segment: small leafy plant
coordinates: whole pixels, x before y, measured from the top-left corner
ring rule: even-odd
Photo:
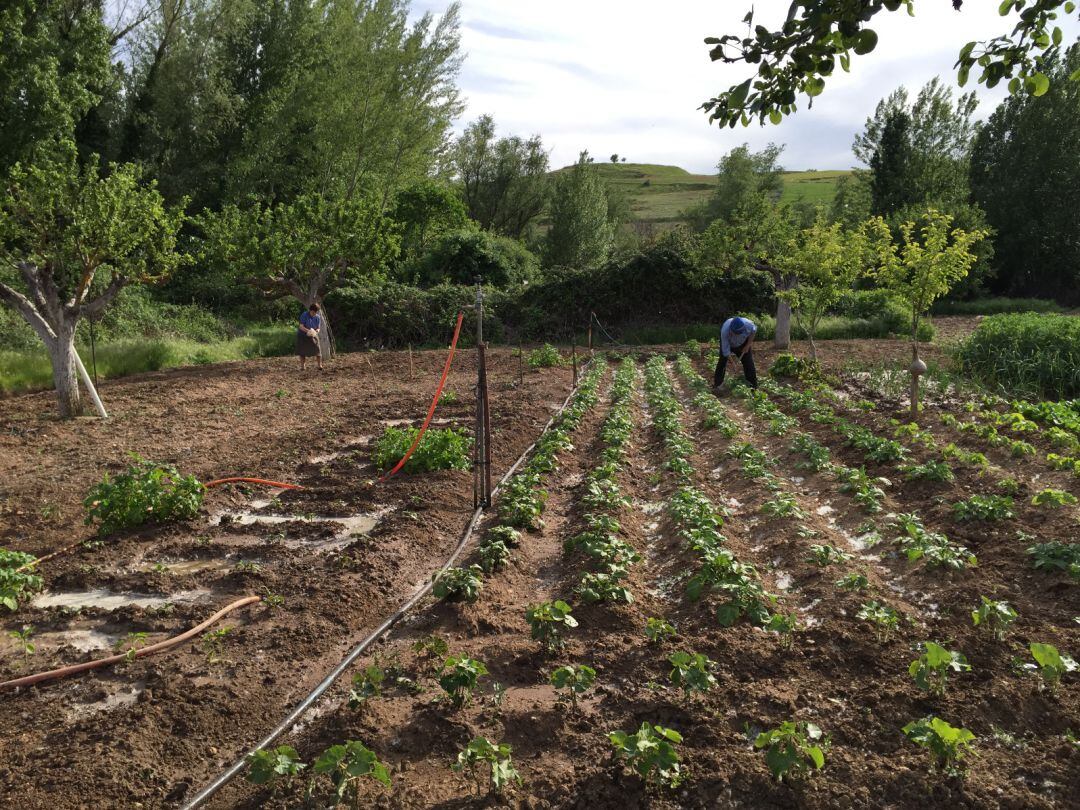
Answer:
[[[956,477],[946,461],[931,459],[924,463],[902,466],[901,471],[907,480],[924,480],[938,482],[952,482]]]
[[[360,783],[366,777],[373,779],[386,787],[392,786],[389,770],[385,764],[379,760],[376,754],[359,741],[349,740],[342,744],[330,746],[320,755],[313,765],[312,772],[317,775],[327,774],[333,786],[338,803],[343,802],[346,795],[351,789],[355,806],[359,806],[360,798]]]
[[[703,654],[681,651],[673,654],[668,659],[672,667],[669,673],[669,680],[677,687],[682,689],[684,698],[688,698],[694,694],[703,694],[718,684],[712,671],[716,663]]]
[[[903,727],[902,731],[908,739],[928,750],[934,756],[933,767],[949,776],[963,776],[963,771],[960,763],[968,753],[972,742],[976,739],[974,734],[967,729],[954,727],[945,721],[933,716],[928,717],[909,723]]]
[[[792,649],[794,642],[794,632],[799,629],[798,617],[795,612],[785,614],[781,613],[773,613],[763,627],[768,631],[776,634],[780,640],[780,644],[783,649]]]
[[[1062,490],[1047,488],[1035,494],[1032,498],[1031,503],[1036,506],[1043,506],[1051,508],[1060,508],[1067,505],[1077,505],[1077,498],[1070,493]]]
[[[1064,675],[1077,670],[1077,662],[1069,656],[1061,653],[1053,645],[1033,642],[1029,645],[1030,651],[1038,666],[1045,685],[1052,694],[1056,692]]]
[[[207,663],[212,664],[217,663],[223,660],[224,646],[226,638],[232,632],[233,628],[229,626],[226,626],[204,633],[202,637],[202,645],[207,657]]]
[[[925,642],[924,646],[925,652],[909,664],[909,673],[918,687],[935,696],[944,696],[949,671],[958,672],[970,671],[971,667],[962,653],[951,651],[933,642]]]
[[[875,600],[862,605],[856,616],[860,619],[870,622],[874,626],[876,638],[879,643],[888,643],[899,624],[900,616],[898,612],[889,606],[880,604]]]
[[[36,629],[31,625],[25,625],[19,630],[8,631],[8,636],[14,640],[21,650],[24,656],[28,656],[34,654],[36,646],[31,640]]]
[[[470,456],[473,440],[465,431],[451,428],[441,429],[429,428],[424,434],[415,450],[401,470],[406,473],[419,473],[450,469],[463,470],[470,468]],[[378,469],[386,470],[392,468],[404,457],[419,432],[419,428],[388,426],[377,441],[371,458]]]
[[[1013,508],[1013,500],[1010,496],[988,495],[975,494],[966,500],[953,504],[953,510],[954,518],[958,521],[999,521],[1011,519],[1014,515]]]
[[[549,343],[545,343],[540,347],[530,352],[527,357],[527,364],[532,369],[553,367],[563,364],[563,359],[558,349]]]
[[[485,573],[490,574],[504,567],[509,560],[511,555],[510,550],[503,541],[489,537],[485,538],[478,548],[480,559],[480,566]]]
[[[360,671],[354,674],[348,701],[349,708],[354,709],[360,708],[368,700],[381,694],[382,686],[386,678],[386,671],[376,663],[372,663]]]
[[[449,602],[475,602],[483,585],[482,575],[483,571],[479,565],[472,565],[467,568],[460,567],[450,568],[437,575],[433,587],[433,593],[436,597]]]
[[[565,689],[574,710],[577,711],[577,699],[595,685],[596,673],[594,669],[586,665],[564,665],[554,670],[551,674],[549,679],[552,686],[557,690]]]
[[[247,760],[249,767],[246,778],[254,784],[260,785],[269,784],[275,781],[280,777],[284,777],[287,783],[293,777],[297,776],[301,770],[307,767],[299,758],[297,751],[288,745],[284,745],[271,749],[261,749],[248,756]]]
[[[682,783],[686,775],[680,764],[678,753],[674,746],[684,741],[682,736],[675,730],[643,722],[636,733],[631,734],[621,731],[616,731],[609,734],[609,739],[615,749],[616,756],[621,759],[649,785],[656,783],[673,788]]]
[[[676,635],[676,629],[674,625],[664,619],[656,617],[651,617],[646,621],[645,633],[647,638],[650,643],[659,643]]]
[[[547,497],[547,492],[541,488],[539,473],[526,471],[514,475],[507,483],[499,502],[499,516],[508,528],[535,530],[544,527],[541,517]]]
[[[807,560],[821,567],[826,567],[833,564],[847,561],[853,558],[851,554],[829,544],[814,544],[810,546],[810,554]]]
[[[21,552],[0,548],[0,603],[12,611],[17,610],[19,599],[23,598],[28,594],[41,590],[43,586],[43,579],[30,571],[19,571],[37,560],[34,556]]]
[[[1080,543],[1063,543],[1056,540],[1051,542],[1036,544],[1027,548],[1027,553],[1033,557],[1032,564],[1035,569],[1045,571],[1054,571],[1059,570],[1067,572],[1073,579],[1080,580]]]
[[[530,626],[532,638],[542,643],[548,652],[554,652],[562,648],[564,644],[563,633],[566,629],[573,628],[578,626],[577,620],[571,615],[571,607],[565,602],[561,600],[550,602],[541,603],[526,609],[526,619]]]
[[[469,702],[480,678],[489,674],[485,665],[480,661],[463,655],[449,657],[445,662],[440,672],[438,681],[440,686],[447,694],[451,702],[457,709]]]
[[[417,640],[411,647],[413,653],[417,656],[418,662],[436,670],[439,666],[439,663],[447,657],[449,652],[449,645],[445,638],[437,634],[433,634]]]
[[[756,749],[765,749],[766,764],[773,775],[778,781],[802,778],[815,770],[821,769],[825,763],[825,753],[829,744],[828,738],[823,735],[821,729],[814,723],[785,721],[778,728],[760,733],[753,742]]]
[[[997,640],[1003,640],[1009,627],[1017,618],[1017,612],[1005,602],[992,600],[984,596],[980,596],[980,605],[971,613],[974,626],[983,628],[992,633]]]
[[[476,737],[458,755],[451,767],[456,772],[468,771],[476,782],[477,794],[480,795],[484,778],[480,767],[488,763],[491,786],[495,792],[501,794],[511,782],[516,782],[520,785],[522,780],[512,762],[510,745],[505,743],[495,744],[482,737]]]
[[[836,586],[844,590],[859,591],[866,590],[869,586],[869,580],[865,575],[853,572],[845,575],[835,582]]]
[[[206,488],[193,476],[183,476],[173,466],[158,464],[133,455],[133,461],[125,471],[113,479],[108,474],[90,490],[83,503],[87,510],[86,526],[98,522],[98,535],[104,537],[121,530],[137,528],[149,523],[159,524],[192,519],[202,506]]]

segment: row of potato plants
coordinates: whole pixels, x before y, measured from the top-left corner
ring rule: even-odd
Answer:
[[[624,464],[633,429],[633,399],[636,368],[634,360],[626,358],[619,366],[614,376],[611,393],[612,406],[601,428],[602,451],[600,463],[586,475],[580,501],[584,508],[584,530],[564,541],[564,551],[568,554],[579,552],[591,559],[594,570],[584,572],[575,592],[585,602],[632,603],[632,593],[625,583],[629,576],[629,566],[640,561],[640,556],[630,544],[620,537],[619,512],[630,503],[620,490],[617,476]]]
[[[915,424],[891,420],[896,440],[942,455],[940,459],[932,458],[920,463],[895,463],[900,474],[908,481],[921,480],[950,483],[956,479],[952,463],[977,468],[989,479],[989,462],[982,453],[963,450],[951,443],[941,448],[932,433]],[[905,551],[912,560],[926,558],[929,564],[957,568],[976,562],[965,549],[938,542],[944,535],[928,533],[922,528],[917,516],[900,516],[894,522],[903,532]],[[953,517],[959,522],[978,521],[991,523],[1015,518],[1014,496],[1020,487],[1015,479],[1007,476],[997,480],[996,486],[1002,494],[978,493],[952,504]],[[1026,549],[1034,568],[1049,572],[1062,571],[1080,581],[1080,544],[1057,541],[1034,542],[1039,538],[1018,530],[1017,539],[1027,542]],[[812,420],[826,424],[833,424],[840,419],[836,412],[839,400],[831,391],[821,386],[811,386],[802,391],[768,382],[765,387],[786,398],[793,410],[808,409]],[[1046,509],[1056,509],[1077,504],[1077,499],[1071,493],[1052,488],[1043,488],[1030,498],[1031,505]],[[802,452],[827,452],[814,447],[813,439],[798,439],[792,449]],[[818,396],[827,399],[828,403],[819,402]],[[888,479],[877,479],[884,484]]]
[[[537,442],[532,455],[524,467],[507,481],[499,498],[498,511],[499,523],[488,530],[478,546],[479,564],[448,569],[437,576],[433,588],[435,597],[449,601],[475,601],[483,585],[483,577],[500,569],[509,561],[513,550],[521,541],[521,531],[536,531],[544,526],[542,517],[548,494],[543,485],[544,480],[559,468],[559,454],[573,450],[571,436],[585,417],[599,401],[599,386],[606,370],[605,364],[597,363],[588,368],[567,405]]]
[[[901,731],[911,740],[930,749],[935,755],[938,767],[950,774],[962,774],[959,764],[976,735],[966,729],[956,728],[932,715],[906,725]],[[912,560],[926,557],[928,564],[958,567],[975,563],[974,556],[961,547],[952,546],[943,535],[928,531],[916,514],[895,515],[894,524],[902,531],[897,540]],[[971,671],[964,654],[931,641],[924,641],[919,646],[923,653],[909,665],[908,672],[918,687],[935,696],[943,696],[948,673]],[[1055,694],[1064,675],[1077,669],[1076,661],[1050,644],[1032,642],[1028,646],[1035,663],[1022,664],[1024,669],[1037,671],[1041,676],[1041,686]],[[971,613],[973,626],[987,630],[998,640],[1004,640],[1008,628],[1017,618],[1017,612],[1007,603],[980,596],[980,602]],[[891,607],[871,601],[861,607],[856,617],[873,624],[879,642],[888,642],[901,621],[901,615]],[[796,431],[791,450],[807,454],[809,467],[815,470],[836,473],[838,466],[828,460],[828,449],[804,432]],[[772,420],[776,414],[767,402],[767,394],[735,386],[737,391],[751,401],[750,408],[759,417]],[[828,546],[812,546],[811,559],[823,566],[850,558],[850,554]],[[677,362],[693,390],[699,391],[707,384],[687,360]],[[815,404],[806,393],[787,388],[785,392],[798,400],[798,409],[807,408],[813,413]],[[770,432],[783,436],[785,424],[772,422]],[[860,442],[872,448],[874,436]],[[858,432],[847,430],[847,438]]]

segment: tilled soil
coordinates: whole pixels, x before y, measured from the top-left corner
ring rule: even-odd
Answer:
[[[444,351],[341,356],[326,372],[298,372],[285,358],[130,377],[100,386],[112,418],[64,423],[49,416],[54,404],[46,393],[0,401],[0,545],[41,555],[94,533],[82,524],[82,498],[104,473],[122,470],[130,453],[172,464],[203,479],[243,474],[302,484],[307,490],[280,492],[230,485],[211,490],[199,519],[112,538],[42,564],[47,597],[99,600],[98,606],[24,606],[3,619],[0,680],[95,658],[176,635],[240,596],[282,597],[230,614],[216,628],[227,632],[109,669],[4,695],[0,699],[0,805],[16,808],[171,806],[182,801],[261,737],[339,661],[344,652],[383,620],[441,564],[460,537],[472,511],[472,474],[466,470],[399,477],[373,485],[372,440],[389,424],[418,424],[426,411],[445,358]],[[494,473],[500,476],[536,436],[570,391],[570,368],[524,371],[509,350],[489,351]],[[475,352],[459,351],[447,387],[458,401],[438,407],[435,425],[471,427]],[[26,655],[7,635],[31,625],[36,652]]]
[[[985,481],[963,470],[951,485],[905,484],[887,464],[870,472],[892,476],[883,513],[871,517],[888,539],[874,548],[859,544],[869,516],[826,475],[796,471],[797,457],[738,399],[723,400],[741,432],[729,440],[702,426],[684,382],[675,381],[694,443],[695,484],[727,511],[726,544],[738,560],[755,565],[782,612],[796,612],[800,626],[789,649],[778,636],[741,622],[723,629],[712,615],[718,598],[687,599],[685,581],[698,566],[664,508],[676,487],[643,399],[636,399],[633,447],[618,480],[631,504],[620,511],[621,534],[644,558],[631,571],[631,605],[585,605],[572,594],[585,560],[562,547],[582,526],[583,477],[600,459],[599,429],[609,404],[606,395],[574,434],[575,449],[544,484],[549,493],[543,530],[529,534],[507,568],[489,577],[476,604],[436,604],[393,632],[378,652],[357,664],[355,672],[374,662],[391,674],[382,693],[356,709],[346,708],[347,683],[339,686],[311,721],[285,739],[309,763],[331,744],[360,739],[390,765],[394,786],[389,792],[370,782],[360,784],[360,805],[395,807],[899,807],[1060,808],[1073,806],[1080,787],[1080,749],[1067,735],[1080,729],[1077,676],[1068,677],[1056,696],[1040,688],[1038,676],[1024,669],[1029,641],[1046,641],[1074,654],[1080,647],[1078,587],[1065,576],[1034,572],[1015,531],[1038,531],[1043,539],[1069,539],[1075,514],[1047,516],[1024,507],[1005,526],[956,524],[948,504],[985,489]],[[674,791],[649,787],[612,759],[609,731],[634,731],[642,721],[666,725],[685,735],[679,751],[690,778]],[[756,733],[787,720],[810,720],[823,728],[831,742],[824,771],[792,784],[775,782],[752,742]],[[919,510],[928,526],[979,553],[979,567],[951,573],[907,561],[889,541],[886,514]],[[930,755],[904,738],[901,726],[933,713],[978,735],[965,779],[932,772]],[[454,710],[442,698],[433,667],[412,645],[435,634],[446,640],[452,653],[480,658],[491,672],[469,706]],[[459,751],[476,736],[510,744],[524,783],[498,798],[449,768]],[[775,471],[806,513],[803,519],[768,518],[760,509],[769,492],[745,476],[726,450],[747,440],[776,458]],[[916,687],[906,670],[926,639],[964,652],[973,670],[951,675],[946,695],[934,698]],[[579,624],[560,653],[547,655],[530,637],[524,609],[538,601],[560,597],[572,602]],[[684,698],[669,682],[667,657],[679,649],[707,654],[719,685],[701,697]],[[237,780],[214,800],[214,807],[293,807],[301,803],[307,775],[291,786],[256,787]],[[597,686],[575,712],[547,683],[549,672],[563,663],[588,664],[597,670]],[[981,594],[1009,601],[1021,616],[1002,642],[972,625],[970,615]],[[855,614],[870,598],[889,604],[905,618],[894,639],[881,643]],[[832,449],[835,460],[856,466],[866,462],[825,429],[795,412],[799,425]],[[847,563],[821,568],[807,559],[811,543],[830,543],[853,554]],[[650,645],[643,632],[647,617],[664,617],[679,628],[674,640]],[[851,571],[865,573],[870,584],[864,592],[843,591],[834,581]],[[315,782],[316,806],[330,794],[324,776]]]

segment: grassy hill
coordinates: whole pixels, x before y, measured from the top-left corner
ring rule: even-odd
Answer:
[[[715,186],[715,176],[692,174],[679,167],[650,164],[621,163],[617,164],[597,162],[596,166],[606,181],[623,189],[629,197],[636,220],[667,228],[679,222],[681,213],[688,208],[706,200]],[[830,202],[834,194],[838,177],[848,175],[849,171],[803,171],[799,172],[785,172],[783,200],[792,202],[800,199],[825,203]]]

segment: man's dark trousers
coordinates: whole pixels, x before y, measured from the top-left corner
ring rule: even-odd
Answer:
[[[735,351],[731,354],[741,361],[746,381],[752,388],[756,388],[758,383],[752,349],[748,349],[741,357]],[[726,373],[727,359],[721,356],[716,367],[714,375],[714,387],[718,387],[723,383]]]

